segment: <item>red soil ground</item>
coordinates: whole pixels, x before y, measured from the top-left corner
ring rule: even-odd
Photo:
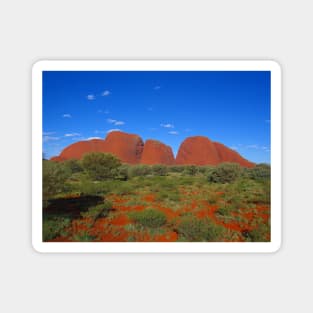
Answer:
[[[131,200],[131,196],[122,196],[112,195],[107,198],[113,203],[114,210],[110,216],[98,219],[94,222],[88,218],[84,218],[73,220],[69,232],[73,235],[85,232],[97,239],[93,241],[114,242],[123,242],[128,241],[131,236],[134,241],[143,242],[153,241],[162,242],[175,242],[178,238],[178,233],[172,228],[161,234],[151,235],[148,230],[139,232],[128,230],[124,227],[132,223],[127,214],[133,211],[141,211],[149,207],[152,207],[164,213],[167,218],[167,223],[171,223],[175,224],[183,214],[190,213],[199,218],[209,218],[215,223],[222,226],[230,231],[235,231],[236,236],[229,241],[244,241],[245,239],[242,234],[245,231],[251,231],[257,227],[255,221],[261,219],[266,223],[269,217],[270,209],[268,206],[261,205],[251,208],[237,210],[237,213],[232,213],[233,218],[225,219],[217,214],[218,205],[212,205],[204,200],[199,200],[199,192],[195,191],[191,192],[180,187],[181,202],[186,204],[177,211],[165,206],[157,200],[155,194],[148,194],[141,197],[141,200],[145,202],[145,205],[131,205],[127,203]],[[69,237],[59,237],[52,240],[57,242],[70,241]],[[217,196],[222,196],[223,192],[217,192]],[[235,217],[237,216],[242,218],[238,221]]]

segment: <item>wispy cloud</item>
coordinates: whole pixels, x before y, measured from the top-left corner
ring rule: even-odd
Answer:
[[[68,133],[63,136],[65,137],[74,137],[81,136],[81,134],[77,133]]]
[[[150,131],[156,131],[158,129],[156,128],[149,128]]]
[[[256,144],[245,145],[243,144],[236,144],[238,145],[234,145],[230,147],[231,149],[236,150],[251,149],[256,150],[260,150],[268,152],[270,151],[270,148],[267,146]]]
[[[147,110],[149,111],[153,111],[153,108],[152,107],[148,107]]]
[[[43,131],[43,135],[45,136],[49,136],[54,134],[57,132],[47,132]]]
[[[87,100],[91,101],[96,99],[95,95],[93,94],[88,94],[86,98],[87,98]]]
[[[97,139],[101,139],[101,137],[89,137],[85,140],[92,140]]]
[[[43,142],[55,141],[61,139],[59,137],[49,136],[43,136]]]
[[[65,118],[72,118],[71,114],[66,113],[68,114],[63,114],[62,117]]]
[[[117,121],[113,124],[117,126],[119,125],[123,125],[126,123],[122,121]]]
[[[267,123],[271,123],[271,121],[272,120],[268,119],[264,121]]]
[[[161,86],[157,85],[156,86],[155,85],[153,89],[155,90],[157,90],[161,89]]]
[[[161,127],[166,128],[174,128],[174,125],[169,123],[165,124],[160,124]]]
[[[108,90],[104,90],[101,94],[101,96],[108,96],[112,93]]]
[[[169,131],[168,133],[172,135],[177,135],[180,133],[177,131]]]
[[[111,129],[106,132],[108,133],[116,131],[122,131],[119,129]]]
[[[183,131],[188,132],[193,131],[189,128],[187,128]]]
[[[119,126],[126,124],[124,123],[126,122],[116,120],[114,119],[109,118],[108,120],[107,118],[107,122],[114,125]]]
[[[101,109],[97,111],[98,113],[109,114],[109,110],[101,110]]]

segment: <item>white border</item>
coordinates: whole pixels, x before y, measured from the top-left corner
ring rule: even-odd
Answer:
[[[147,60],[139,61],[56,61],[39,61],[34,64],[32,70],[32,246],[38,252],[75,252],[142,253],[178,253],[191,252],[195,253],[204,252],[277,252],[281,245],[281,69],[279,64],[274,61],[183,61],[164,60],[156,61]],[[244,242],[218,243],[212,242],[190,243],[177,242],[173,243],[119,242],[114,243],[102,242],[91,243],[71,242],[42,242],[42,71],[106,71],[116,71],[245,71],[271,71],[271,242],[257,243]]]

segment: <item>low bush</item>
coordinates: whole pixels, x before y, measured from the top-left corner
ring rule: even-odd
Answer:
[[[212,171],[208,176],[208,180],[209,182],[220,183],[229,183],[233,182],[238,178],[239,178],[242,172],[242,169],[239,164],[233,163],[222,163],[212,170]]]
[[[223,227],[216,225],[209,219],[200,219],[193,216],[183,216],[178,226],[177,230],[180,238],[178,239],[181,241],[197,242],[218,241],[220,240],[224,233]]]
[[[168,171],[167,166],[159,164],[157,164],[152,166],[152,173],[155,175],[161,176],[165,176],[166,175]]]
[[[266,164],[257,164],[255,167],[251,168],[249,168],[247,172],[249,177],[255,180],[269,180],[271,176],[271,169],[270,165]]]
[[[129,213],[129,215],[130,219],[134,221],[135,223],[145,227],[151,228],[155,228],[160,227],[166,224],[167,218],[166,220],[166,216],[163,212],[153,209],[144,209],[146,210],[133,212]]]
[[[111,202],[106,200],[105,199],[104,203],[97,205],[93,207],[89,208],[87,212],[83,212],[82,211],[81,216],[85,218],[90,218],[94,220],[94,221],[99,218],[102,217],[106,217],[113,206]]]
[[[43,241],[48,241],[62,235],[67,235],[66,228],[70,226],[71,220],[68,218],[56,217],[52,217],[54,218],[44,219],[43,222]]]
[[[152,169],[151,166],[140,164],[142,165],[133,165],[129,167],[128,173],[129,177],[137,177],[150,175],[152,173]]]

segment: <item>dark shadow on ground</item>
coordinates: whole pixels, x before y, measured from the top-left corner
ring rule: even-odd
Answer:
[[[86,212],[88,209],[101,203],[103,203],[103,197],[87,195],[85,196],[69,198],[62,198],[49,200],[47,207],[43,209],[43,218],[54,217],[61,217],[73,219],[75,218],[79,218],[81,212]]]

